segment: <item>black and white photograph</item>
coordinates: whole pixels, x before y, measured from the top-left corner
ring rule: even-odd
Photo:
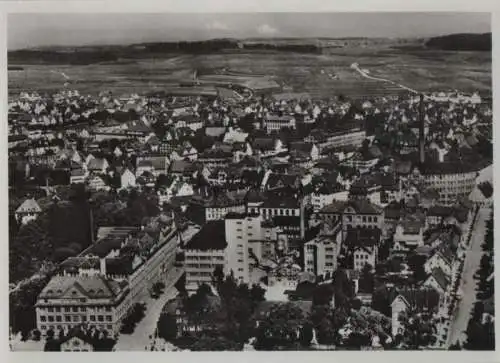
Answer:
[[[8,98],[8,218],[9,350],[15,352],[384,351],[495,351],[492,35],[491,12],[316,12],[307,12],[257,12],[137,13],[19,12],[6,14]]]

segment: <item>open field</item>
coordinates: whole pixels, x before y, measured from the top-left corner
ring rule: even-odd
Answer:
[[[405,91],[395,86],[365,78],[349,67],[353,63],[358,63],[361,69],[367,69],[372,76],[386,78],[420,91],[448,90],[458,89],[469,93],[476,90],[491,93],[491,52],[459,52],[432,50],[399,49],[383,46],[364,48],[324,49],[323,54],[310,54],[267,51],[229,50],[215,54],[181,55],[166,55],[160,58],[132,60],[126,59],[115,62],[107,62],[88,65],[57,65],[45,64],[35,65],[16,63],[8,66],[19,66],[24,69],[8,71],[10,94],[31,90],[44,91],[64,88],[64,84],[83,93],[95,94],[106,89],[119,94],[167,90],[178,87],[179,82],[191,82],[196,70],[204,70],[199,79],[207,81],[228,78],[239,80],[256,89],[276,82],[285,88],[284,92],[304,92],[315,98],[326,98],[341,94],[357,98],[369,98],[376,95],[394,95]],[[245,74],[266,75],[273,78],[245,77]]]

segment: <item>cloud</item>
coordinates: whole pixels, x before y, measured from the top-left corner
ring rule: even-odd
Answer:
[[[278,32],[278,29],[275,28],[267,24],[261,24],[257,29],[258,33],[261,34],[266,35],[270,35],[274,34]]]
[[[206,28],[210,30],[229,30],[229,28],[226,24],[216,21],[213,22],[209,24],[206,24]]]

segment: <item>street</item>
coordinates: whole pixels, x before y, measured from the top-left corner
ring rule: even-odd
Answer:
[[[145,317],[138,323],[133,333],[129,335],[125,334],[120,334],[117,342],[115,348],[116,351],[144,351],[146,346],[149,348],[151,342],[150,335],[153,336],[159,316],[166,302],[176,297],[178,292],[174,286],[177,281],[184,271],[181,269],[175,269],[170,273],[165,282],[165,292],[156,300],[150,297],[150,295],[144,296],[143,300],[147,305],[147,309],[145,313]]]
[[[486,223],[492,210],[488,208],[480,208],[477,220],[472,229],[472,235],[470,245],[466,253],[465,261],[460,286],[462,293],[462,298],[458,303],[457,309],[452,320],[447,345],[454,344],[457,340],[463,343],[466,339],[465,333],[472,310],[474,304],[476,300],[476,289],[477,283],[473,276],[479,267],[480,261],[483,254],[481,247],[484,240],[486,229]]]

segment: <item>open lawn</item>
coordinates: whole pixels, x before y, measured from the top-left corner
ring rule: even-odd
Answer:
[[[455,89],[468,92],[476,90],[491,93],[491,52],[460,52],[406,49],[396,49],[385,46],[366,48],[342,48],[324,49],[323,54],[308,54],[287,52],[236,50],[226,51],[215,54],[185,55],[167,55],[153,59],[125,60],[87,65],[53,65],[49,64],[31,65],[16,63],[8,66],[20,66],[24,69],[8,71],[10,94],[31,90],[43,91],[63,89],[66,82],[69,89],[77,89],[82,93],[96,94],[106,89],[118,94],[139,93],[164,90],[177,87],[179,83],[192,81],[196,70],[201,70],[199,77],[203,80],[234,79],[257,89],[277,83],[285,88],[285,92],[305,92],[316,98],[327,98],[341,94],[357,98],[369,98],[375,95],[394,95],[405,91],[394,86],[365,78],[349,67],[353,63],[358,63],[360,68],[368,70],[372,76],[387,78],[420,91],[448,90]]]

